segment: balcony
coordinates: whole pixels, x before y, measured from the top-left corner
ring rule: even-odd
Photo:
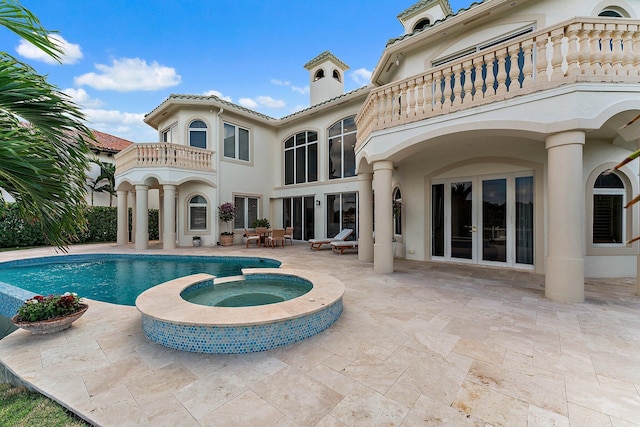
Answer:
[[[577,18],[548,28],[530,33],[431,69],[421,74],[374,89],[369,94],[356,119],[357,129],[357,147],[369,138],[373,132],[391,128],[447,114],[542,91],[573,83],[590,82],[621,83],[640,83],[640,21],[627,19],[597,18]]]
[[[210,172],[214,171],[212,163],[213,152],[208,150],[188,146],[169,143],[141,143],[132,145],[115,156],[116,162],[116,175],[119,175],[129,170],[139,168],[172,168],[193,171],[205,171]]]

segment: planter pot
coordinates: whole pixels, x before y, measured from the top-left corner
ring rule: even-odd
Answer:
[[[192,242],[194,247],[200,247],[202,243],[202,240],[200,239],[193,239]]]
[[[220,238],[220,242],[222,246],[229,246],[233,245],[234,237],[234,235],[221,235]]]
[[[17,315],[10,320],[18,327],[29,331],[35,335],[49,334],[61,331],[69,328],[73,322],[81,317],[86,312],[89,307],[87,304],[80,304],[80,309],[77,311],[64,317],[60,317],[56,318],[33,322],[22,322],[16,320]]]

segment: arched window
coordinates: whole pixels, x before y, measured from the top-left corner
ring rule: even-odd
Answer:
[[[287,185],[318,181],[318,133],[314,131],[304,131],[296,134],[288,138],[284,144],[284,157],[285,169],[284,180],[285,185]]]
[[[625,220],[624,216],[625,194],[625,187],[621,178],[615,173],[608,174],[603,173],[598,176],[595,182],[593,190],[593,244],[624,244],[624,226]]]
[[[338,81],[339,82],[341,81],[341,77],[339,71],[334,69],[332,74],[334,79]]]
[[[315,73],[314,80],[315,81],[319,80],[325,77],[325,74],[323,69],[320,69]]]
[[[206,148],[207,144],[207,125],[203,121],[199,120],[195,120],[189,124],[189,145],[192,147],[202,148]]]
[[[189,215],[189,231],[201,231],[207,229],[207,201],[202,195],[193,196],[189,201],[188,211]]]
[[[419,20],[416,24],[413,29],[414,32],[419,31],[426,27],[430,25],[430,21],[428,18],[424,18],[424,19]]]
[[[355,156],[356,134],[355,116],[351,116],[335,123],[330,127],[328,132],[329,138],[329,148],[328,152],[329,156],[329,179],[337,179],[355,176]]]
[[[598,14],[598,16],[604,17],[629,18],[630,16],[628,12],[624,9],[618,6],[610,5],[601,10]]]
[[[401,192],[399,188],[395,188],[392,195],[393,201],[393,207],[394,229],[394,235],[402,235],[402,199]]]

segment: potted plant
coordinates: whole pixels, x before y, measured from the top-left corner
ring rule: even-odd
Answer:
[[[197,235],[194,235],[192,238],[192,242],[194,247],[200,247],[202,243],[201,237]]]
[[[61,295],[51,295],[47,296],[37,295],[27,300],[18,310],[17,314],[11,319],[14,324],[20,328],[28,330],[35,335],[49,334],[69,328],[73,322],[82,316],[88,308],[88,305],[82,302],[76,293],[71,293],[67,292]]]
[[[221,233],[220,238],[220,242],[222,246],[229,246],[233,244],[234,234],[230,229],[229,223],[234,220],[235,214],[235,206],[230,202],[226,202],[219,206],[218,207],[219,215],[219,219],[227,224],[227,231]]]
[[[253,228],[262,227],[270,228],[270,224],[268,219],[266,218],[258,218],[253,222],[252,226]]]

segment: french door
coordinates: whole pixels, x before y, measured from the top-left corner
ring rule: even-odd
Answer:
[[[290,226],[294,227],[293,240],[308,240],[314,238],[315,221],[314,214],[314,196],[304,196],[300,197],[283,198],[283,224],[285,227]]]
[[[533,177],[530,173],[520,174],[513,173],[494,176],[468,177],[432,181],[431,210],[431,250],[432,258],[459,262],[528,267],[533,266]]]

